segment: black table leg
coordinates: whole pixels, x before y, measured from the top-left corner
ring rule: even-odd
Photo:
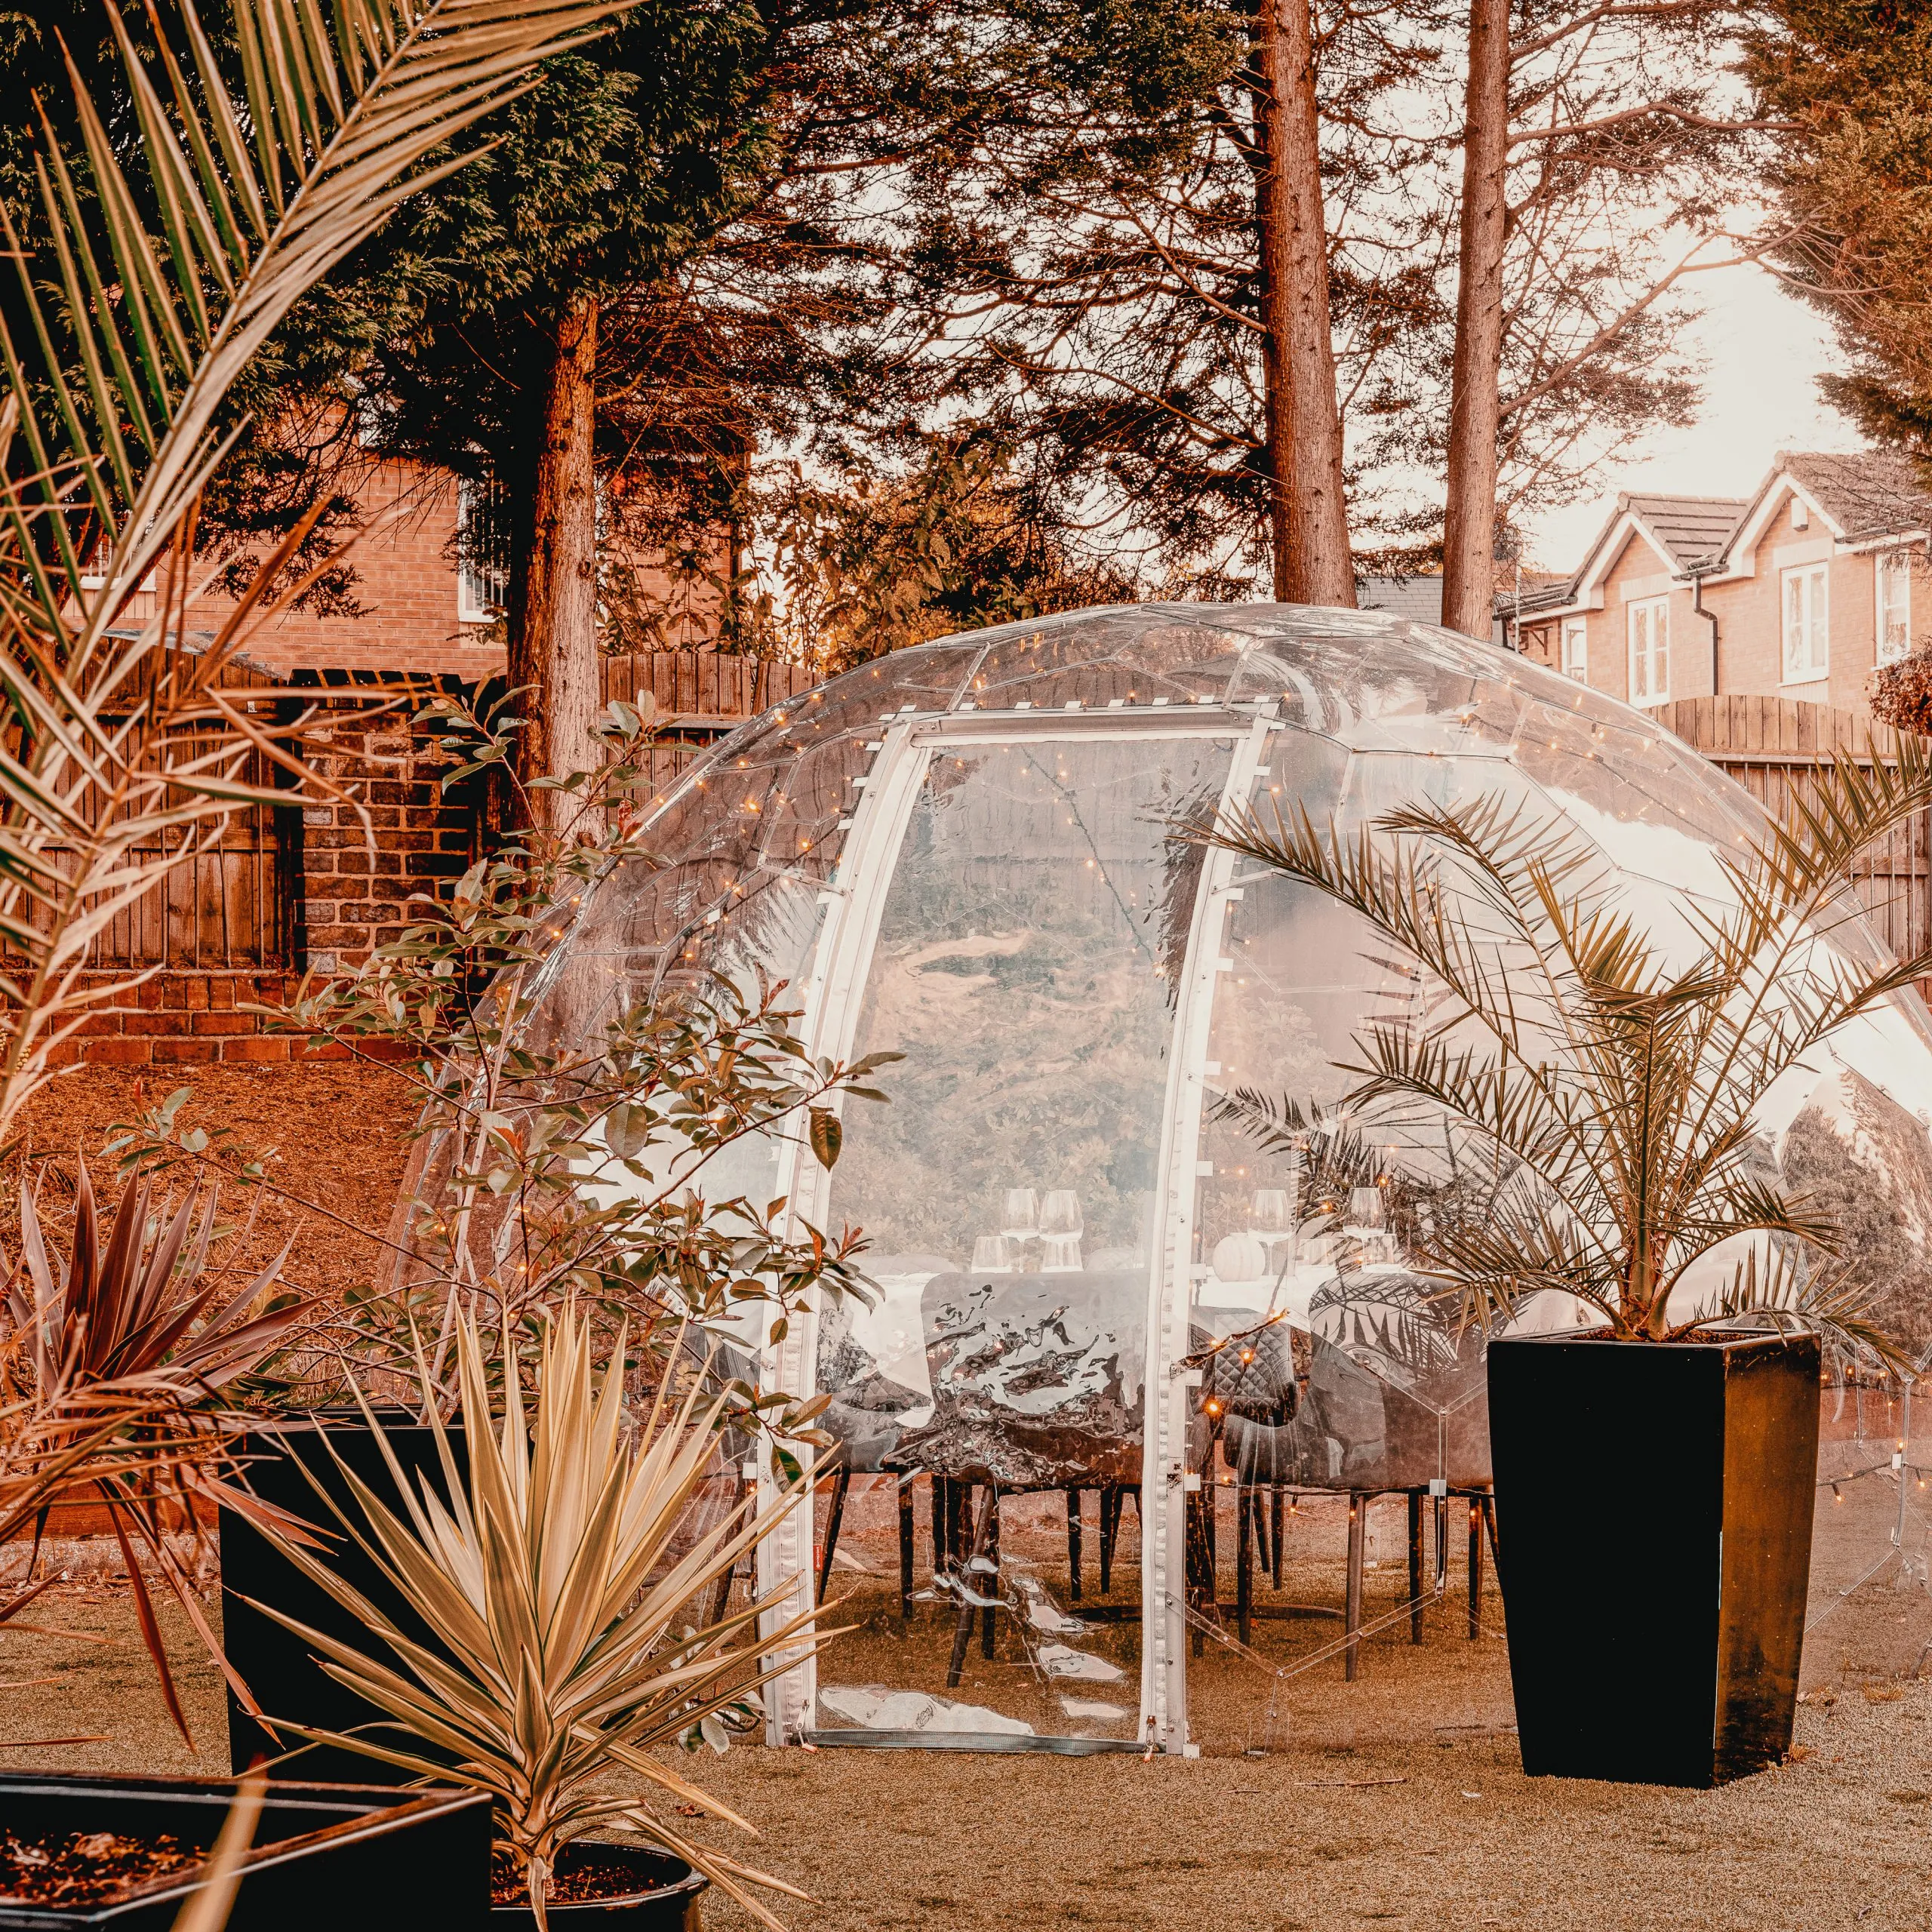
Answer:
[[[963,1666],[973,1625],[974,1605],[962,1598],[955,1623],[954,1639],[946,1680],[948,1690],[958,1687],[963,1674]],[[960,1574],[964,1588],[977,1595],[976,1571],[972,1567],[972,1559],[983,1553],[991,1531],[994,1492],[989,1484],[980,1510],[971,1552]]]
[[[1284,1508],[1284,1492],[1277,1484],[1270,1491],[1270,1518],[1273,1584],[1278,1592],[1283,1586]]]
[[[972,1586],[977,1593],[989,1596],[998,1596],[1000,1530],[998,1493],[995,1486],[988,1485],[986,1508],[991,1526],[986,1541],[986,1555],[994,1567],[989,1576],[982,1575]],[[995,1654],[995,1610],[990,1604],[981,1611],[981,1652],[983,1658],[990,1660]]]
[[[842,1521],[843,1512],[851,1480],[851,1469],[841,1466],[836,1475],[817,1580],[816,1603],[823,1603],[832,1569]]]
[[[1116,1484],[1103,1485],[1100,1492],[1100,1593],[1103,1598],[1110,1593],[1115,1541],[1120,1503],[1120,1491]]]
[[[1082,1547],[1081,1491],[1075,1486],[1066,1492],[1066,1524],[1070,1601],[1080,1602],[1082,1594]]]
[[[1482,1513],[1480,1500],[1472,1494],[1469,1498],[1467,1568],[1468,1607],[1467,1637],[1475,1641],[1481,1635],[1481,1603],[1482,1586]]]
[[[1345,1604],[1345,1630],[1348,1638],[1345,1654],[1345,1681],[1353,1682],[1358,1678],[1359,1657],[1359,1631],[1361,1622],[1364,1562],[1367,1497],[1365,1493],[1355,1493],[1350,1496]]]
[[[900,1617],[901,1623],[909,1622],[912,1612],[915,1564],[915,1539],[914,1473],[909,1472],[899,1476],[897,1488],[900,1568]]]
[[[1198,1620],[1204,1613],[1207,1595],[1208,1560],[1204,1522],[1206,1497],[1202,1491],[1197,1491],[1184,1497],[1184,1537],[1186,1550],[1186,1601],[1195,1616],[1190,1630],[1192,1654],[1197,1658],[1204,1654],[1204,1635]]]
[[[1237,1635],[1243,1647],[1249,1645],[1251,1638],[1255,1531],[1258,1523],[1258,1499],[1252,1487],[1243,1485],[1237,1491],[1238,1540],[1236,1588]]]

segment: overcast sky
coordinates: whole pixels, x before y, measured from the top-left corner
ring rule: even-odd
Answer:
[[[1601,496],[1543,518],[1531,527],[1531,555],[1542,568],[1568,571],[1605,521],[1620,491],[1634,490],[1741,497],[1751,494],[1779,449],[1842,451],[1857,448],[1861,441],[1851,423],[1822,401],[1814,378],[1838,362],[1824,318],[1785,294],[1771,277],[1748,265],[1698,278],[1706,308],[1693,343],[1708,365],[1701,420],[1693,428],[1658,432],[1626,461],[1605,471]]]

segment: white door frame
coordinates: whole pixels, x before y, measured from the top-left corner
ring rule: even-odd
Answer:
[[[1191,1391],[1201,1377],[1185,1370],[1195,1272],[1193,1256],[1200,1136],[1214,995],[1219,979],[1233,964],[1222,952],[1228,909],[1243,895],[1231,882],[1236,855],[1212,846],[1204,854],[1177,1001],[1161,1142],[1156,1198],[1164,1208],[1154,1247],[1149,1302],[1141,1500],[1143,1636],[1141,1737],[1162,1752],[1193,1755],[1187,1735],[1185,1514]],[[1253,720],[1234,752],[1219,805],[1220,815],[1246,803],[1266,769],[1261,758],[1275,721],[1272,703]]]
[[[1164,1750],[1181,1751],[1186,1732],[1184,1592],[1170,1590],[1171,1552],[1184,1548],[1180,1474],[1186,1463],[1187,1395],[1167,1367],[1186,1353],[1192,1286],[1190,1265],[1204,1056],[1226,909],[1240,894],[1227,885],[1234,855],[1210,849],[1198,881],[1164,1102],[1155,1198],[1165,1204],[1149,1263],[1143,1468],[1143,1734]],[[800,1033],[815,1059],[850,1057],[883,910],[906,830],[935,748],[946,745],[1050,740],[1235,737],[1237,741],[1220,801],[1223,811],[1248,797],[1275,715],[1266,707],[1192,706],[1121,715],[1106,711],[921,713],[885,723],[831,883],[821,891],[826,913],[803,995]],[[764,1638],[811,1609],[815,1585],[812,1504],[802,1502],[757,1549],[758,1589],[771,1600],[760,1620]],[[765,1690],[767,1743],[776,1746],[797,1742],[811,1726],[817,1695],[816,1656],[795,1644],[796,1666],[771,1681]],[[822,1223],[829,1204],[831,1180],[792,1134],[781,1141],[776,1186],[787,1201],[786,1230],[795,1237],[806,1221]],[[780,1343],[760,1350],[761,1386],[806,1397],[816,1391],[817,1307],[795,1315]],[[769,1438],[763,1438],[756,1465],[761,1509],[775,1506],[783,1488]],[[810,1446],[792,1447],[809,1486],[815,1472]]]
[[[855,783],[863,788],[831,884],[823,894],[826,915],[803,999],[800,1033],[814,1058],[848,1057],[883,904],[911,808],[922,783],[931,752],[915,742],[910,719],[886,726],[869,771]],[[791,1450],[802,1469],[808,1495],[756,1549],[758,1588],[771,1601],[760,1618],[764,1638],[812,1608],[816,1581],[813,1562],[815,1459],[811,1444],[798,1442]],[[797,1655],[798,1666],[772,1680],[765,1690],[767,1743],[776,1746],[795,1742],[811,1724],[817,1694],[816,1657],[808,1647],[793,1645],[775,1654]],[[761,1386],[808,1397],[815,1385],[818,1313],[816,1300],[793,1316],[781,1342],[761,1351]],[[806,1222],[823,1222],[831,1178],[792,1133],[781,1140],[776,1186],[787,1203],[784,1231],[795,1239]],[[757,1474],[761,1510],[776,1507],[783,1487],[769,1435],[760,1438]],[[829,1100],[838,1112],[840,1096]]]

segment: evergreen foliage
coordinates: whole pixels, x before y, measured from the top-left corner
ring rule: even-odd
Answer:
[[[1783,122],[1775,181],[1790,236],[1777,257],[1788,281],[1832,319],[1851,366],[1820,380],[1826,395],[1875,438],[1932,457],[1932,8],[1922,0],[1780,0],[1773,21],[1753,45],[1752,69],[1770,111]]]

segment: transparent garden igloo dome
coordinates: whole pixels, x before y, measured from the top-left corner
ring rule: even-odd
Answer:
[[[1300,1658],[1333,1661],[1349,1629],[1411,1634],[1406,1601],[1481,1561],[1480,1497],[1489,1475],[1480,1340],[1435,1317],[1404,1260],[1404,1227],[1454,1199],[1456,1153],[1432,1124],[1371,1145],[1335,1112],[1352,1034],[1375,1003],[1408,996],[1343,909],[1177,832],[1183,820],[1271,799],[1355,824],[1400,803],[1502,794],[1561,814],[1597,842],[1641,913],[1664,923],[1717,876],[1713,853],[1763,824],[1750,797],[1645,715],[1488,646],[1380,614],[1190,604],[1096,610],[941,640],[855,669],[739,730],[666,792],[635,860],[589,896],[549,967],[549,1011],[576,1027],[701,974],[784,980],[816,1054],[902,1054],[880,1078],[891,1103],[845,1105],[844,1154],[829,1174],[790,1140],[739,1149],[705,1192],[777,1200],[816,1226],[863,1228],[876,1301],[827,1307],[756,1355],[768,1386],[832,1396],[825,1423],[841,1445],[814,1504],[765,1548],[758,1583],[801,1607],[824,1586],[860,1629],[772,1687],[771,1735],[1072,1749],[1262,1743]],[[1916,1000],[1901,1000],[1843,1036],[1764,1121],[1767,1144],[1835,1160],[1920,1240],[1932,1234],[1932,1047]],[[1894,1395],[1859,1386],[1827,1402],[1826,1468],[1858,1527],[1830,1547],[1832,1509],[1823,1508],[1816,1614],[1832,1612],[1869,1566],[1923,1582],[1912,1445]],[[1247,1087],[1294,1103],[1297,1128],[1266,1147],[1226,1117],[1227,1096]]]

